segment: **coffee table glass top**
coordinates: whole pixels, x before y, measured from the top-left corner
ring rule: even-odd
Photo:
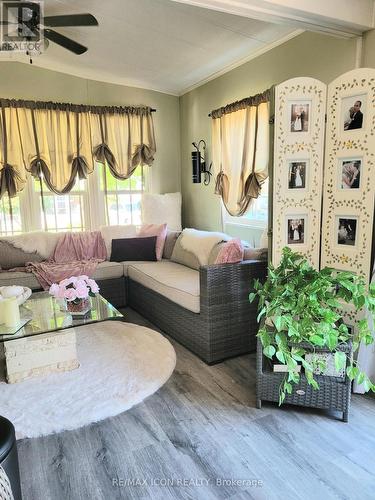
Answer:
[[[21,320],[30,318],[30,321],[14,334],[9,334],[10,329],[3,324],[0,327],[0,343],[41,334],[108,320],[120,319],[124,316],[103,297],[99,294],[91,298],[92,308],[85,316],[72,316],[69,312],[62,310],[59,303],[47,292],[35,292],[20,308],[20,312]]]

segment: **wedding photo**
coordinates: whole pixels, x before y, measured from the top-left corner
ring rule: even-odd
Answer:
[[[302,189],[306,188],[306,179],[307,161],[298,161],[289,163],[288,182],[288,189]]]
[[[287,220],[288,240],[288,244],[304,244],[305,226],[305,218],[294,218]]]
[[[290,130],[292,132],[308,132],[309,128],[309,120],[310,104],[305,102],[300,102],[296,103],[291,103]]]
[[[341,160],[339,167],[339,189],[360,189],[360,178],[362,163],[362,159],[351,159],[349,160]]]
[[[353,246],[356,244],[357,218],[343,218],[339,217],[338,219],[337,240],[338,245],[346,245]]]
[[[343,98],[341,102],[342,118],[342,125],[344,131],[359,129],[363,127],[364,118],[365,110],[365,104],[364,100],[366,96],[364,95],[359,95]]]

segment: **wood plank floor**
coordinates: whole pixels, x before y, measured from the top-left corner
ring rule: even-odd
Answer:
[[[77,430],[35,439],[25,439],[18,442],[23,494],[24,500],[197,499],[282,499],[288,500],[375,499],[375,399],[354,395],[349,424],[345,424],[325,412],[264,404],[262,410],[255,409],[255,355],[247,355],[210,367],[179,345],[174,343],[177,354],[176,370],[168,382],[156,393],[134,408],[118,416]],[[129,321],[150,326],[142,317],[127,308],[126,314]]]

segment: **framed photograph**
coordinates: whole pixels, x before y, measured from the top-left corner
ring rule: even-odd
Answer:
[[[288,161],[288,189],[306,189],[307,181],[307,170],[308,160],[296,160],[294,161]]]
[[[363,128],[364,126],[366,114],[366,102],[367,94],[360,94],[342,98],[341,103],[341,128],[343,131],[358,130]]]
[[[297,101],[290,103],[290,132],[294,133],[301,132],[309,132],[310,107],[310,102],[306,101]]]
[[[336,232],[337,230],[336,236],[338,245],[352,246],[356,246],[358,223],[358,217],[351,217],[339,216],[335,218],[337,219],[336,226]]]
[[[362,159],[358,158],[352,159],[339,159],[338,178],[338,189],[359,189],[360,187],[361,174],[362,164]]]
[[[287,216],[287,241],[289,245],[295,245],[300,244],[300,245],[305,243],[306,223],[306,217],[300,216]]]

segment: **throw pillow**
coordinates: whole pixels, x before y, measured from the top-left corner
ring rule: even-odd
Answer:
[[[141,226],[138,232],[138,237],[144,237],[155,236],[157,237],[156,242],[156,256],[159,261],[162,259],[163,252],[166,238],[167,234],[167,224],[156,225],[154,224],[148,224]]]
[[[181,197],[181,193],[153,194],[146,193],[142,195],[142,221],[146,224],[167,224],[170,230],[181,231],[181,206],[182,202]]]
[[[111,255],[112,241],[113,239],[117,239],[126,238],[136,237],[136,225],[115,225],[113,226],[101,226],[100,229],[103,238],[105,242],[107,253],[107,259]]]
[[[268,248],[245,248],[244,253],[244,260],[267,260],[268,258]]]
[[[46,231],[33,231],[31,232],[23,233],[18,235],[8,236],[0,238],[4,241],[6,241],[15,247],[27,253],[37,253],[44,260],[51,258],[61,234],[62,235],[66,233],[50,233]]]
[[[221,242],[216,245],[215,245],[210,254],[209,258],[208,265],[214,265],[221,250],[224,246],[227,243],[225,242]]]
[[[199,270],[200,266],[198,259],[193,253],[186,250],[181,246],[182,232],[176,242],[174,246],[172,254],[170,260],[196,270]]]
[[[167,236],[165,242],[163,254],[163,258],[166,259],[171,259],[172,254],[177,240],[179,236],[182,233],[179,231],[171,231],[167,230]]]
[[[237,263],[243,260],[244,253],[244,249],[241,242],[240,238],[235,238],[225,243],[222,247],[216,259],[215,264],[231,263]]]
[[[206,231],[198,230],[191,228],[185,228],[182,233],[181,238],[181,245],[183,249],[194,254],[198,260],[201,266],[208,265],[211,252],[216,245],[222,241],[227,241],[232,238],[227,235],[220,232]]]
[[[17,267],[24,267],[27,262],[41,262],[45,259],[36,252],[26,252],[19,248],[14,247],[9,241],[0,240],[0,267],[4,270],[11,269]]]
[[[152,237],[130,238],[112,239],[112,248],[110,261],[114,262],[133,261],[156,261],[156,243],[157,237],[152,235]]]

